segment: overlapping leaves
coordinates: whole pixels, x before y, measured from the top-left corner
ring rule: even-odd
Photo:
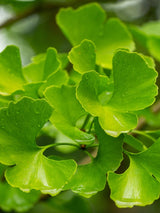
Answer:
[[[36,145],[35,138],[38,133],[42,127],[49,118],[52,112],[51,107],[43,100],[34,100],[27,98],[23,98],[22,100],[16,103],[11,103],[8,108],[1,109],[0,114],[0,163],[13,167],[8,167],[5,173],[5,176],[7,180],[12,186],[20,188],[25,191],[30,191],[31,189],[35,189],[40,190],[44,193],[48,193],[54,195],[60,192],[63,187],[76,171],[76,164],[73,160],[59,161],[49,159],[44,156],[43,153],[46,148],[44,147],[39,147]]]
[[[38,191],[33,190],[29,193],[22,192],[20,189],[14,188],[9,185],[4,179],[3,175],[5,168],[6,167],[1,164],[0,165],[0,178],[4,180],[2,181],[0,181],[0,207],[5,211],[9,211],[14,210],[20,212],[26,211],[27,210],[31,208],[38,200],[40,196],[40,192]]]
[[[122,160],[123,143],[128,138],[130,144],[135,148],[139,141],[131,136],[127,136],[124,141],[121,133],[126,133],[137,126],[137,116],[133,113],[152,105],[157,94],[157,88],[155,84],[157,74],[154,68],[155,64],[150,58],[123,49],[116,50],[121,47],[133,50],[134,44],[130,34],[124,25],[117,19],[106,20],[106,15],[99,5],[94,3],[83,6],[76,10],[69,8],[61,10],[57,17],[57,21],[63,32],[74,46],[68,56],[58,54],[54,48],[49,48],[46,53],[34,57],[31,63],[22,69],[19,51],[15,46],[7,47],[0,55],[0,106],[6,106],[10,101],[8,108],[1,108],[0,113],[0,162],[8,167],[5,172],[6,179],[10,185],[0,184],[1,207],[9,198],[13,201],[11,206],[7,206],[8,210],[15,209],[14,196],[22,196],[26,202],[28,196],[19,190],[28,191],[34,189],[56,196],[60,191],[69,189],[85,197],[89,197],[104,189],[106,182],[106,173],[108,173],[108,180],[111,191],[111,197],[119,207],[131,207],[135,205],[148,205],[158,198],[160,191],[160,177],[159,166],[160,139],[148,149],[140,143],[136,150],[144,152],[134,154],[126,152],[130,160],[129,168],[122,174],[113,173],[119,167]],[[95,131],[99,145],[97,156],[89,164],[77,166],[74,160],[56,160],[55,156],[48,158],[43,153],[49,146],[36,146],[36,137],[42,127],[49,119],[65,137],[69,137],[68,144],[71,140],[79,149],[91,147],[95,140],[91,130]],[[85,124],[87,116],[98,117],[94,126],[92,122],[88,132],[79,125],[79,122]],[[64,70],[68,62],[68,58],[73,65],[73,71],[68,73],[78,73],[78,78],[73,77],[69,78],[68,74]],[[112,68],[110,77],[106,76],[104,68]],[[33,196],[33,200],[25,203],[26,207],[37,199]],[[5,191],[6,199],[1,194],[1,190]],[[44,100],[36,100],[45,97],[51,105]],[[24,95],[35,99],[25,98],[20,99]],[[18,99],[18,102],[11,102]],[[75,84],[71,86],[65,84]]]
[[[143,206],[146,205],[153,203],[153,201],[159,198],[160,190],[160,174],[159,170],[160,164],[160,140],[158,139],[152,146],[145,151],[141,152],[137,154],[127,153],[128,156],[130,160],[130,164],[129,167],[124,173],[120,174],[113,173],[109,173],[108,179],[109,185],[111,189],[111,198],[116,202],[117,206],[122,207],[132,207],[135,205]]]
[[[115,171],[119,166],[122,159],[122,147],[123,141],[121,136],[118,138],[114,138],[106,134],[99,125],[97,121],[96,124],[96,134],[98,138],[99,143],[99,147],[97,155],[93,160],[91,163],[84,165],[79,165],[76,173],[71,180],[68,185],[65,186],[64,189],[72,189],[72,191],[77,193],[85,197],[90,197],[95,194],[99,191],[103,190],[106,184],[106,173],[109,171]]]
[[[148,51],[156,60],[160,61],[160,22],[158,21],[152,21],[147,23],[146,23],[143,25],[139,27],[140,26],[131,26],[130,29],[132,33],[136,43],[137,43],[137,45],[146,51]]]
[[[76,88],[73,86],[66,86],[62,85],[61,87],[57,87],[53,86],[48,88],[45,92],[45,96],[54,109],[54,111],[51,118],[50,119],[57,128],[66,135],[75,141],[81,144],[88,144],[93,143],[95,137],[82,131],[77,127],[76,126],[77,120],[83,116],[86,116],[87,114],[80,104],[76,97]]]
[[[113,136],[118,136],[122,132],[126,132],[136,127],[137,123],[136,115],[132,112],[145,108],[153,103],[157,94],[157,87],[155,83],[157,75],[156,71],[147,64],[145,59],[140,55],[136,53],[131,53],[125,50],[121,50],[116,52],[113,58],[113,63],[112,78],[108,78],[107,76],[102,76],[95,72],[96,71],[91,71],[84,74],[77,89],[77,97],[84,109],[94,116],[99,116],[99,121],[103,129],[109,134]]]
[[[88,39],[94,42],[96,46],[97,57],[96,60],[97,64],[103,67],[108,68],[112,68],[112,59],[114,51],[118,48],[127,48],[133,51],[134,47],[134,44],[132,40],[131,36],[129,32],[123,23],[119,20],[115,18],[110,19],[106,22],[106,15],[102,8],[96,3],[92,3],[83,6],[75,10],[71,9],[73,8],[61,9],[57,16],[57,23],[64,33],[69,40],[74,46],[79,44],[84,39]]]
[[[62,85],[68,81],[68,77],[67,73],[63,70],[68,62],[66,58],[66,55],[62,55],[62,54],[58,56],[56,50],[53,48],[49,48],[46,54],[43,54],[36,56],[32,59],[32,63],[28,65],[22,69],[20,56],[19,49],[14,46],[8,46],[0,55],[0,72],[1,76],[0,87],[0,95],[1,97],[0,102],[0,106],[7,106],[10,101],[16,100],[24,96],[28,96],[34,98],[39,98],[41,95],[43,98],[43,92],[48,86],[53,85]]]

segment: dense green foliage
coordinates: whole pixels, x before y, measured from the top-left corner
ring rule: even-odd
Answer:
[[[73,47],[68,53],[57,53],[56,49],[51,47],[47,49],[46,53],[37,55],[33,57],[30,64],[22,66],[19,48],[13,45],[6,47],[0,54],[0,173],[1,177],[0,188],[0,207],[6,210],[26,211],[40,198],[41,194],[47,194],[54,196],[62,191],[70,190],[84,197],[88,198],[105,188],[107,181],[111,192],[111,197],[118,207],[144,206],[152,203],[160,196],[160,135],[159,130],[149,131],[141,131],[135,130],[140,116],[146,117],[146,121],[156,123],[156,120],[149,107],[154,103],[158,94],[158,88],[156,81],[158,76],[152,56],[160,62],[159,45],[160,41],[159,22],[146,24],[140,28],[132,25],[128,27],[117,18],[106,18],[106,13],[98,3],[91,3],[82,6],[77,9],[65,8],[59,11],[56,18],[58,25]],[[149,53],[152,57],[147,56],[137,52],[134,40]],[[130,164],[120,174],[118,168],[128,159]],[[79,151],[83,152],[81,159],[76,159],[72,153]],[[47,144],[43,138],[45,133],[52,141]],[[54,154],[56,149],[61,155]],[[42,145],[37,143],[43,141]]]

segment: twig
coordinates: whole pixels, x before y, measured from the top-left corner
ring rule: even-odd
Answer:
[[[45,5],[37,5],[33,8],[31,8],[28,10],[20,14],[9,19],[0,25],[0,29],[7,27],[19,21],[35,14],[47,11],[50,11],[54,9],[58,9],[60,6],[59,7],[54,5],[47,4]]]

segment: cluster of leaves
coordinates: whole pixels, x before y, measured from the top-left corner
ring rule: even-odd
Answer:
[[[16,46],[8,46],[0,55],[0,107],[0,163],[6,166],[1,168],[6,180],[0,184],[5,190],[7,199],[11,199],[11,206],[7,207],[6,199],[1,199],[0,204],[4,209],[14,208],[15,195],[25,199],[19,202],[24,204],[25,208],[29,208],[40,196],[39,190],[44,194],[56,195],[62,191],[70,189],[74,192],[88,198],[105,188],[107,179],[111,192],[111,197],[119,207],[131,207],[135,205],[143,206],[151,203],[160,196],[160,174],[159,169],[160,163],[160,140],[158,139],[150,147],[146,147],[143,142],[128,134],[137,126],[137,112],[146,108],[154,103],[158,88],[156,84],[157,73],[152,58],[133,52],[135,45],[128,29],[120,20],[115,18],[106,20],[106,14],[98,4],[91,3],[74,10],[70,8],[60,10],[57,16],[57,23],[73,46],[69,54],[64,53],[59,54],[54,48],[49,48],[45,54],[35,56],[29,65],[22,67],[19,50]],[[48,156],[44,155],[48,148],[61,146],[65,149],[66,145],[74,147],[71,151],[82,150],[91,157],[91,163],[80,165],[73,159],[61,159],[52,153]],[[37,145],[36,140],[42,128],[46,130],[50,126],[63,136],[59,141],[43,146]],[[123,159],[123,152],[130,160],[129,168],[121,175],[116,172]],[[94,158],[88,149],[98,147],[98,154]],[[135,153],[127,151],[123,144],[127,144],[136,150]],[[134,30],[135,34],[139,36],[141,32]],[[21,205],[17,210],[23,210]]]

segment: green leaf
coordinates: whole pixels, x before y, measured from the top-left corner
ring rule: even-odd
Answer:
[[[86,113],[76,98],[76,91],[75,87],[62,85],[63,86],[59,87],[52,86],[46,89],[45,94],[45,96],[54,109],[54,111],[50,119],[50,120],[61,132],[75,141],[79,143],[86,144],[91,143],[95,140],[93,136],[82,131],[77,128],[76,125],[77,121],[83,116],[87,114]]]
[[[151,36],[148,40],[147,45],[148,43],[148,48],[150,53],[156,60],[160,61],[160,52],[159,48],[160,44],[160,36],[156,37],[158,36]]]
[[[99,147],[97,156],[96,157],[93,161],[92,163],[84,165],[79,165],[77,169],[77,171],[71,180],[68,185],[66,185],[64,189],[68,189],[71,188],[73,192],[77,193],[83,196],[88,198],[100,191],[104,189],[106,182],[106,173],[109,171],[115,171],[119,166],[122,159],[122,146],[123,142],[122,137],[116,138],[114,138],[106,134],[101,128],[97,122],[96,123],[96,131],[99,143]]]
[[[59,70],[55,72],[54,72],[47,80],[39,89],[39,91],[38,91],[41,97],[45,96],[43,94],[46,88],[52,86],[62,86],[63,84],[67,84],[68,80],[68,77],[69,79],[67,72],[65,71]]]
[[[0,165],[0,177],[2,180],[0,183],[0,207],[5,211],[9,211],[14,210],[20,212],[25,211],[29,209],[37,202],[40,197],[40,193],[41,192],[32,190],[30,193],[27,193],[23,192],[17,188],[14,188],[9,185],[4,179],[3,175],[6,168],[7,167],[1,164]]]
[[[77,90],[77,96],[84,109],[94,116],[99,117],[99,121],[103,129],[110,135],[114,136],[118,136],[121,132],[126,132],[128,129],[128,131],[136,126],[137,122],[136,116],[132,114],[118,112],[118,111],[111,108],[107,107],[107,103],[110,99],[112,95],[113,85],[112,81],[109,80],[107,76],[102,76],[97,73],[93,71],[87,73],[82,76],[82,79]]]
[[[137,112],[137,114],[138,116],[144,118],[147,123],[147,124],[153,128],[153,127],[157,129],[158,127],[159,129],[160,119],[160,114],[159,112],[155,113],[153,112],[151,108],[147,108],[145,109]]]
[[[13,93],[12,94],[13,100],[17,100],[16,101],[20,99],[24,96],[27,96],[32,98],[39,99],[39,92],[38,94],[39,87],[44,83],[40,82],[38,83],[32,83],[26,84],[23,86],[23,90],[18,90]]]
[[[111,198],[116,202],[117,206],[122,207],[132,207],[135,205],[143,206],[146,205],[153,203],[153,201],[159,198],[160,190],[160,173],[159,169],[160,165],[160,154],[159,156],[160,148],[160,140],[156,140],[158,141],[155,143],[147,150],[143,152],[136,154],[126,153],[129,157],[130,161],[130,165],[128,169],[122,174],[109,173],[108,179],[109,185],[111,189]]]
[[[59,69],[60,69],[60,59],[59,61],[56,49],[52,48],[48,48],[45,62],[43,76],[42,80],[46,80],[49,77],[55,72]]]
[[[131,27],[131,31],[133,35],[134,36],[136,41],[138,41],[141,46],[145,48],[145,52],[147,50],[151,56],[153,56],[156,60],[160,61],[160,52],[159,48],[160,44],[160,21],[151,21],[146,23],[140,27],[136,27],[136,26]]]
[[[38,82],[47,80],[48,77],[53,73],[57,71],[60,67],[60,61],[58,58],[57,52],[56,49],[52,48],[48,48],[47,52],[46,54],[42,54],[38,56],[32,58],[32,63],[23,68],[23,72],[26,79],[29,83],[36,83]]]
[[[23,69],[24,74],[28,82],[30,82],[31,83],[26,86],[24,86],[24,95],[31,97],[38,98],[34,96],[36,93],[38,97],[43,97],[43,93],[46,88],[52,85],[55,85],[60,86],[63,84],[67,83],[68,79],[68,76],[66,71],[62,71],[61,69],[67,65],[68,61],[65,54],[57,55],[57,51],[53,48],[48,48],[47,53],[45,54],[41,54],[32,58],[32,63],[27,66]],[[62,62],[62,66],[61,68],[61,64]],[[38,86],[39,83],[39,87],[35,87]]]
[[[0,183],[0,207],[5,211],[13,211],[23,212],[28,210],[33,207],[33,206],[38,200],[40,196],[40,193],[37,191],[32,191],[29,193],[22,192],[22,191],[17,188],[14,188],[9,185],[10,184],[4,183]]]
[[[21,62],[19,50],[17,47],[13,46],[8,46],[4,51],[0,53],[0,76],[1,74],[0,83],[0,93],[3,94],[10,94],[15,91],[23,88],[22,87],[22,86],[25,82],[22,72]]]
[[[69,64],[68,55],[67,53],[60,53],[59,52],[58,57],[61,63],[61,68],[62,70],[66,68],[68,65]]]
[[[148,36],[141,30],[141,26],[131,25],[127,27],[129,28],[129,29],[132,34],[134,40],[136,44],[136,49],[141,50],[140,52],[142,52],[142,49],[144,53],[148,52],[147,49],[147,42]]]
[[[154,59],[152,57],[144,55],[141,55],[144,59],[148,66],[154,69],[155,69],[156,65]]]
[[[13,99],[12,95],[1,95],[0,93],[0,107],[7,107],[10,101],[13,101]]]
[[[70,191],[67,191],[51,199],[47,200],[47,203],[46,201],[45,205],[47,204],[52,208],[51,212],[64,213],[83,213],[88,213],[92,212],[93,207],[92,206],[88,200],[84,198],[77,195]]]
[[[69,82],[68,80],[69,85],[78,85],[81,80],[82,75],[74,70],[72,69],[69,74]]]
[[[80,7],[75,10],[71,9],[73,8],[61,9],[57,16],[57,22],[59,26],[69,40],[73,46],[80,44],[83,39],[87,39],[92,41],[95,43],[97,56],[96,63],[101,66],[110,69],[112,66],[112,59],[114,51],[118,48],[126,48],[132,50],[134,49],[134,44],[132,40],[131,36],[124,24],[119,20],[114,18],[106,21],[106,15],[104,11],[99,4],[95,3],[91,3]]]
[[[146,149],[142,142],[136,138],[134,136],[125,134],[124,137],[124,142],[129,145],[133,148],[137,150],[135,151],[144,151]]]
[[[45,58],[46,58],[45,54],[41,54],[36,56],[31,59],[31,63],[23,68],[23,71],[26,81],[30,83],[36,83],[42,81],[42,79],[44,68]]]
[[[8,167],[5,173],[6,180],[11,186],[20,188],[25,191],[30,191],[31,189],[35,189],[40,190],[44,193],[48,193],[52,195],[59,193],[74,173],[76,169],[76,163],[72,160],[58,161],[49,159],[42,154],[47,148],[47,146],[41,147],[37,146],[35,140],[38,133],[45,123],[49,118],[51,116],[52,110],[46,101],[42,100],[35,100],[28,98],[22,98],[19,102],[15,103],[10,103],[9,108],[4,108],[0,110],[0,163],[13,167]]]
[[[95,48],[94,43],[88,40],[83,40],[80,45],[77,46],[73,48],[72,49],[69,54],[69,59],[70,61],[73,65],[74,70],[82,74],[88,71],[94,70],[95,68],[96,55],[95,52]]]
[[[139,54],[135,53],[131,53],[123,50],[124,51],[119,51],[114,55],[113,62],[113,70],[114,88],[114,92],[112,98],[109,103],[110,107],[117,108],[118,105],[118,110],[123,112],[130,111],[136,111],[145,108],[153,103],[158,92],[158,88],[155,84],[157,76],[157,72],[152,68],[146,64],[146,61]],[[125,86],[123,83],[121,82],[125,82]]]
[[[113,60],[113,82],[105,76],[102,76],[95,72],[94,71],[86,73],[82,76],[82,80],[81,80],[77,89],[77,97],[84,109],[91,114],[96,117],[97,116],[99,117],[99,121],[103,129],[109,134],[116,137],[122,132],[127,132],[132,129],[136,127],[137,123],[136,115],[133,114],[132,111],[136,111],[145,108],[153,103],[157,94],[157,87],[155,84],[157,74],[155,70],[147,65],[145,60],[141,56],[136,53],[131,53],[124,50],[120,50],[114,55]]]
[[[146,34],[150,36],[160,36],[160,21],[152,21],[148,22],[141,26],[141,30]]]

